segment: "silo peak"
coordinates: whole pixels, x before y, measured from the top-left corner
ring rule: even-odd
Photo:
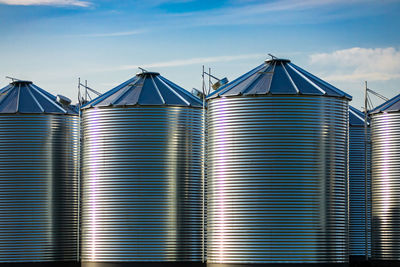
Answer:
[[[24,80],[14,80],[16,81],[12,81],[11,84],[15,85],[32,84],[32,81]]]
[[[269,59],[265,61],[268,64],[270,64],[274,62],[277,63],[277,62],[284,63],[288,63],[292,62],[288,59],[280,58],[271,58],[273,59]]]
[[[137,73],[136,76],[140,77],[144,77],[157,76],[161,74],[157,72],[153,72],[143,71],[145,72]]]

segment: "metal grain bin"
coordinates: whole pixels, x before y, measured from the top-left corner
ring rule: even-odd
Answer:
[[[147,266],[183,264],[194,266],[203,261],[202,248],[203,231],[202,226],[202,196],[203,192],[202,171],[203,117],[202,102],[185,90],[156,73],[144,71],[89,103],[82,111],[83,146],[82,154],[82,266]]]
[[[394,261],[400,265],[400,94],[371,112],[371,130],[372,152],[372,259],[376,261]]]
[[[369,126],[367,130],[368,141],[365,137],[364,117],[366,116],[360,111],[351,106],[349,108],[349,188],[350,218],[349,222],[350,226],[349,230],[350,244],[350,260],[355,262],[367,260],[371,252],[371,227],[370,184],[370,163],[371,149],[369,137]],[[367,172],[367,191],[365,184],[366,170]]]
[[[73,106],[64,106],[56,101],[56,97],[52,95],[28,81],[15,81],[6,87],[0,90],[0,263],[4,265],[13,264],[12,266],[33,266],[33,264],[51,266],[59,266],[63,263],[77,264],[78,258],[78,174],[79,116]]]
[[[287,264],[334,264],[340,265],[348,263],[348,102],[351,97],[293,64],[289,60],[273,59],[264,63],[208,96],[207,125],[207,190],[208,194],[207,247],[207,260],[209,266],[241,266]]]

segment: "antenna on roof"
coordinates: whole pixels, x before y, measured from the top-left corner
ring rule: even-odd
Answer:
[[[384,101],[388,101],[390,99],[388,98],[374,90],[370,89],[367,85],[367,82],[365,82],[365,93],[364,95],[365,99],[364,112],[367,111],[372,110],[374,107],[373,103],[370,97],[370,95],[373,95],[379,98]]]
[[[206,91],[206,95],[208,95],[209,94],[211,90],[210,87],[214,88],[213,89],[213,90],[217,90],[219,88],[223,85],[227,84],[228,83],[228,79],[225,77],[221,79],[211,74],[211,68],[209,68],[209,72],[207,72],[203,70],[203,77],[205,73],[209,78],[209,88],[207,93]],[[217,81],[214,84],[211,80],[211,78],[212,78]]]
[[[98,96],[102,95],[101,94],[101,93],[91,88],[87,85],[87,80],[85,80],[85,84],[82,84],[80,78],[78,78],[78,99],[79,103],[81,106],[93,99],[90,94],[90,92]],[[83,96],[81,93],[81,85],[84,89]]]
[[[143,72],[141,73],[144,73],[149,72],[143,68],[139,67],[138,68]]]
[[[278,58],[273,55],[269,53],[268,55],[272,58],[270,59],[276,59]]]
[[[20,81],[21,79],[16,78],[8,76],[4,77],[7,79],[11,79],[13,83],[15,81]]]

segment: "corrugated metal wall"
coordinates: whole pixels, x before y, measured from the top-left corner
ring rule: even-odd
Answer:
[[[202,258],[202,159],[203,131],[202,110],[198,108],[166,106],[143,106],[127,108],[92,108],[83,111],[82,127],[83,133],[82,162],[82,262],[101,262],[186,261],[200,262]]]
[[[367,160],[368,165],[365,164],[365,136],[364,127],[360,126],[350,126],[349,131],[349,181],[350,193],[349,197],[350,207],[350,226],[349,230],[350,238],[350,256],[363,256],[371,254],[371,204],[370,192],[371,188],[370,165],[371,149],[370,140],[368,140],[367,149]],[[368,197],[367,201],[368,211],[368,249],[366,254],[365,208],[365,168],[367,165],[368,179]],[[368,134],[370,130],[368,127]]]
[[[372,159],[372,256],[373,260],[400,260],[400,112],[392,113],[381,113],[373,115],[371,119]]]
[[[38,262],[61,261],[77,261],[78,227],[78,172],[79,120],[78,116],[51,115],[47,114],[27,115],[0,115],[0,262]]]
[[[208,239],[207,255],[209,264],[218,263],[346,263],[348,259],[348,101],[342,98],[311,96],[287,96],[232,97],[212,99],[208,104],[207,126],[208,134],[207,168],[208,196]]]

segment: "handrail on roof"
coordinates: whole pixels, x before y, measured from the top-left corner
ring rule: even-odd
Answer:
[[[11,79],[13,81],[11,82],[17,81],[21,81],[21,79],[16,78],[8,76],[4,77],[7,79]]]

